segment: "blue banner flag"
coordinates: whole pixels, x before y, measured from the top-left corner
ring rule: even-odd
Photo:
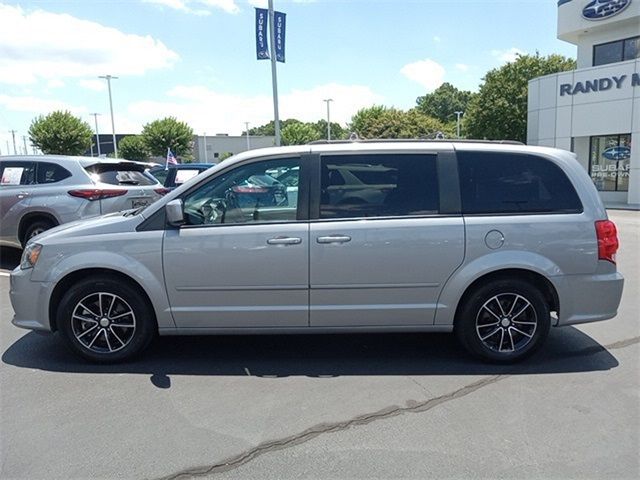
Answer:
[[[286,19],[286,15],[285,13],[274,11],[275,37],[275,50],[276,60],[283,63],[285,62],[285,39]]]
[[[256,51],[258,60],[269,59],[267,27],[268,21],[268,10],[266,9],[256,8]]]

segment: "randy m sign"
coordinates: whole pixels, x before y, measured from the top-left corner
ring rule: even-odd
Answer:
[[[572,84],[570,83],[560,84],[560,96],[581,94],[582,93],[587,94],[593,92],[606,91],[613,88],[620,89],[630,83],[631,87],[635,87],[640,86],[640,74],[635,73],[630,76],[625,75],[606,77],[590,80],[576,82]]]

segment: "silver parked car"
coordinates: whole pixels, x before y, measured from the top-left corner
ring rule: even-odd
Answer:
[[[147,165],[122,160],[85,157],[74,157],[48,155],[44,156],[0,156],[0,245],[21,247],[31,238],[55,226],[71,221],[149,205],[168,191],[151,175],[145,172]]]
[[[616,315],[624,282],[616,268],[617,234],[590,179],[573,154],[556,149],[484,142],[414,142],[347,142],[255,150],[238,155],[192,179],[146,209],[61,226],[44,233],[26,246],[20,266],[11,273],[11,297],[17,326],[42,331],[58,331],[73,350],[91,361],[110,362],[124,360],[145,349],[157,331],[160,335],[191,334],[393,332],[455,332],[468,351],[488,361],[508,363],[523,359],[541,346],[550,328],[609,319]],[[249,179],[267,175],[287,179],[286,194],[274,202],[267,188]],[[351,171],[360,181],[332,181],[330,172]]]

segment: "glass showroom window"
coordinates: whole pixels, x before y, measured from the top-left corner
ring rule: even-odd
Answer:
[[[623,135],[615,135],[591,137],[590,148],[590,174],[593,181],[599,191],[628,191],[628,185],[630,164],[631,148],[631,134],[625,134]]]
[[[596,66],[636,59],[636,58],[640,58],[640,36],[593,46],[593,66]]]

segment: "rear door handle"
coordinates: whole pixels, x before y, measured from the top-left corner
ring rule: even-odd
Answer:
[[[275,238],[268,239],[267,242],[270,245],[296,245],[301,243],[303,239],[296,237],[273,237]]]
[[[323,244],[338,243],[345,243],[351,241],[351,237],[347,235],[328,235],[330,236],[325,236],[317,237],[317,243]]]
[[[22,199],[29,196],[29,193],[27,192],[20,192],[15,196],[19,199]]]

